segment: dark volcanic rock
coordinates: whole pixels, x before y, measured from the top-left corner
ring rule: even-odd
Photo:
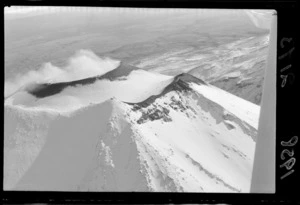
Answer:
[[[199,85],[203,84],[207,85],[207,83],[202,80],[195,77],[191,75],[186,73],[182,73],[174,77],[174,80],[167,86],[165,88],[160,94],[151,96],[145,100],[141,102],[137,103],[126,103],[134,106],[133,110],[138,110],[138,109],[147,107],[153,103],[156,99],[172,91],[177,91],[182,92],[191,91],[192,89],[190,88],[188,83],[192,82],[197,84]]]
[[[172,121],[172,119],[168,115],[170,111],[165,107],[155,105],[155,104],[152,103],[158,98],[159,98],[172,91],[182,92],[186,92],[191,91],[193,90],[190,88],[188,83],[192,82],[200,85],[201,84],[208,84],[202,80],[195,77],[189,74],[184,73],[174,77],[174,80],[167,86],[165,88],[159,95],[153,95],[141,102],[137,103],[131,103],[125,102],[128,104],[133,106],[132,109],[133,111],[137,111],[139,110],[142,114],[142,115],[137,121],[138,124],[141,124],[147,121],[152,121],[161,119],[166,122]],[[180,100],[179,101],[172,98],[172,102],[168,105],[171,108],[182,112],[188,109],[191,109],[194,113],[193,109],[188,107],[184,106]],[[150,108],[146,108],[151,105],[153,105],[154,106]]]
[[[137,121],[138,124],[141,124],[147,121],[152,121],[161,119],[166,122],[169,122],[173,120],[168,115],[170,111],[166,108],[160,106],[158,109],[156,106],[152,109],[147,110],[147,112],[142,111],[142,115]]]

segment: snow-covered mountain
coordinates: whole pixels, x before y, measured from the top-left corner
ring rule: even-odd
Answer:
[[[124,66],[130,70],[111,78],[99,78],[86,84],[71,83],[54,94],[41,96],[31,94],[35,89],[23,89],[5,100],[4,177],[4,190],[46,190],[81,191],[153,191],[196,192],[249,192],[260,107],[252,103],[228,93],[189,74],[184,73],[173,77]]]

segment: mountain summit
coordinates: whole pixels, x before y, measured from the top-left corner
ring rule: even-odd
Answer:
[[[114,70],[110,76],[107,72],[106,77],[92,78],[95,82],[91,84],[85,84],[88,80],[79,81],[55,94],[42,98],[31,98],[25,93],[18,93],[5,101],[4,174],[4,190],[84,191],[142,191],[205,192],[249,192],[259,113],[259,106],[228,93],[189,74],[184,73],[173,77],[136,69],[132,67],[123,70]],[[72,86],[80,82],[82,86]]]
[[[202,80],[191,75],[187,73],[183,73],[174,77],[172,82],[164,88],[162,92],[157,95],[153,95],[141,102],[137,103],[127,103],[130,104],[135,104],[142,107],[146,107],[152,103],[158,98],[172,91],[188,91],[192,90],[189,85],[189,83],[195,83],[199,85],[207,85],[207,83]]]

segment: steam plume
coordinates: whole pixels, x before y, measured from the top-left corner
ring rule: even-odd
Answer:
[[[5,82],[5,98],[17,91],[30,84],[35,83],[50,83],[63,82],[77,80],[103,74],[114,69],[119,66],[120,62],[116,60],[108,58],[101,58],[96,55],[90,50],[78,50],[76,54],[69,59],[66,66],[61,68],[53,65],[49,62],[44,64],[41,68],[35,71],[30,71],[25,74],[21,75],[17,75],[14,79],[10,79]]]

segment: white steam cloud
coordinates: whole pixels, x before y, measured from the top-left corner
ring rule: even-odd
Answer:
[[[20,89],[25,86],[32,83],[54,83],[59,82],[72,81],[86,78],[98,75],[102,75],[116,68],[120,65],[120,61],[108,58],[101,58],[96,55],[90,50],[78,50],[75,55],[71,57],[68,61],[67,66],[61,68],[55,66],[50,63],[46,63],[38,70],[34,71],[30,71],[23,75],[17,75],[14,79],[10,79],[5,82],[5,97],[7,97]]]

